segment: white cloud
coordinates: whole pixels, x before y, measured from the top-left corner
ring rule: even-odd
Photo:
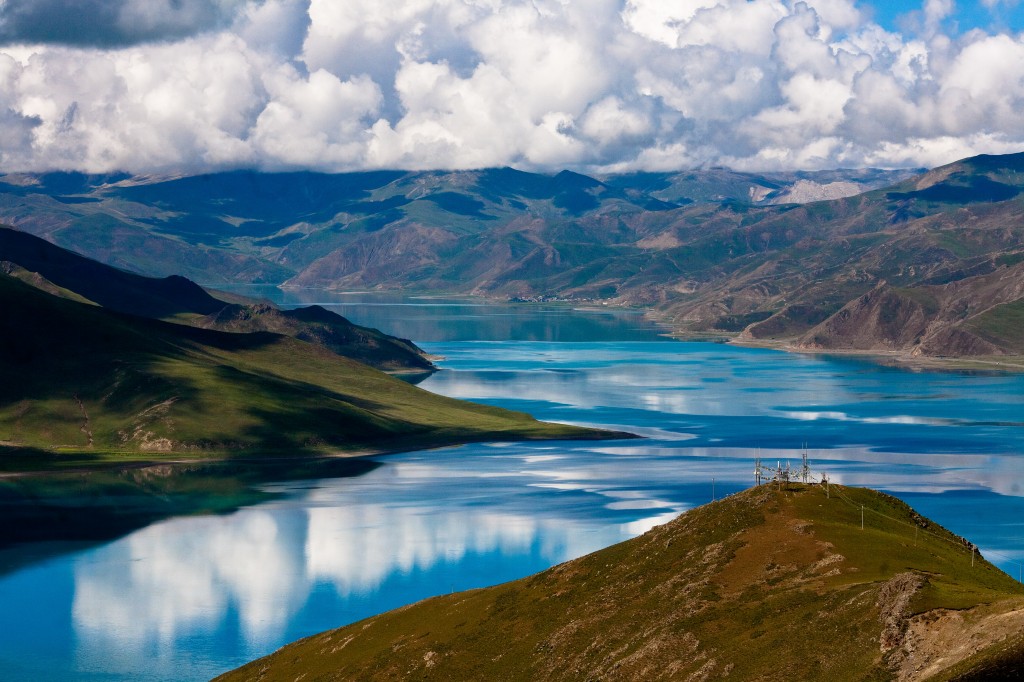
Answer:
[[[670,3],[654,0],[355,0],[154,0],[116,5],[134,32],[96,33],[93,47],[83,48],[48,33],[45,44],[30,40],[32,23],[56,6],[47,0],[35,14],[20,11],[21,40],[0,48],[0,170],[192,170],[240,167],[346,170],[383,167],[458,168],[509,165],[531,168],[679,168],[705,163],[726,163],[748,168],[877,164],[919,165],[1024,146],[1024,36],[973,31],[954,37],[941,33],[955,5],[949,0],[925,0],[915,34],[891,33],[870,22],[852,0],[689,0]],[[1010,5],[991,1],[993,11]]]
[[[955,2],[954,0],[925,0],[923,7],[925,26],[932,32],[936,31],[940,22],[945,19],[953,13]]]
[[[623,137],[634,137],[643,135],[651,131],[652,123],[644,112],[626,107],[618,97],[610,96],[592,105],[588,110],[580,126],[581,132],[597,144],[607,144],[618,140]]]
[[[310,0],[266,0],[262,3],[248,3],[235,18],[233,30],[239,34],[252,49],[274,52],[286,57],[300,51],[310,25],[309,10]]]
[[[625,23],[631,30],[644,37],[661,43],[669,47],[677,47],[679,43],[679,30],[680,26],[691,21],[699,10],[719,7],[719,0],[682,0],[672,3],[655,0],[627,0],[622,16]]]
[[[342,82],[334,75],[322,69],[314,72],[306,78],[301,78],[290,68],[282,67],[263,78],[270,100],[259,115],[252,133],[253,145],[265,165],[287,167],[358,167],[364,163],[367,134],[364,122],[378,113],[382,97],[379,87],[365,75]]]

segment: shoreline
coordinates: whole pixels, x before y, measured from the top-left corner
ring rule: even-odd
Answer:
[[[548,436],[521,435],[483,434],[478,438],[461,438],[431,442],[405,444],[389,447],[297,453],[288,455],[275,453],[264,456],[249,454],[233,454],[229,451],[207,451],[190,458],[181,452],[168,452],[164,458],[128,452],[121,453],[83,450],[55,451],[38,451],[37,455],[25,454],[26,459],[36,456],[48,457],[54,466],[41,469],[9,470],[0,468],[0,481],[7,481],[51,476],[139,470],[161,466],[248,465],[257,468],[261,465],[271,466],[292,463],[299,465],[374,458],[410,452],[436,450],[486,442],[503,442],[507,443],[528,442],[591,441],[643,439],[636,433],[569,424],[561,425],[579,428],[580,433]],[[91,464],[73,464],[64,468],[54,460],[63,456],[106,456],[111,458]],[[10,443],[1,444],[15,453],[23,447]],[[113,459],[119,455],[124,455],[124,462]]]
[[[739,334],[727,338],[727,343],[741,347],[773,349],[789,353],[824,356],[855,357],[874,361],[879,365],[896,367],[909,371],[922,370],[945,371],[951,372],[976,370],[987,371],[998,371],[1016,373],[1024,372],[1024,356],[983,356],[969,357],[927,356],[913,355],[905,351],[893,350],[831,349],[819,349],[800,347],[794,345],[788,341],[751,339],[741,338]],[[726,335],[719,334],[718,339]]]
[[[577,310],[598,312],[611,310],[626,311],[642,315],[648,321],[662,328],[661,336],[678,341],[715,341],[751,348],[765,348],[798,354],[863,358],[876,361],[878,365],[896,367],[910,371],[926,370],[955,372],[973,370],[1018,373],[1024,372],[1024,355],[960,357],[938,356],[916,356],[906,351],[877,349],[872,350],[852,349],[814,349],[795,346],[789,339],[776,340],[744,338],[742,332],[710,331],[693,331],[669,322],[661,312],[648,306],[630,305],[597,299],[563,299],[514,301],[496,295],[428,290],[412,293],[400,289],[368,290],[345,290],[331,292],[351,294],[404,293],[415,297],[465,299],[497,304],[512,305],[562,307]],[[281,290],[321,290],[317,287],[286,287],[278,285]],[[431,361],[444,359],[427,355]]]

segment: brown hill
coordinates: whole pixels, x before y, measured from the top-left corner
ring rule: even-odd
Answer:
[[[297,642],[217,679],[222,680],[567,680],[881,680],[968,679],[987,670],[1003,674],[1024,673],[1024,588],[979,556],[972,545],[928,521],[894,498],[865,489],[790,484],[784,487],[761,486],[696,509],[641,536],[521,580],[488,588],[437,597]]]
[[[798,342],[801,347],[814,349],[891,350],[907,351],[916,355],[964,357],[1018,354],[1024,352],[1024,327],[1019,326],[1021,312],[1024,308],[1024,262],[1011,266],[1002,266],[990,273],[965,278],[948,284],[905,288],[892,287],[885,283],[844,306],[841,310],[806,333]]]

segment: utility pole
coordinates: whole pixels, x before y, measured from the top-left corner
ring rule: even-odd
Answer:
[[[865,506],[861,505],[861,530],[865,529],[864,528],[864,507]]]

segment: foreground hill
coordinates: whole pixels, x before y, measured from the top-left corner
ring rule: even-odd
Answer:
[[[0,271],[17,278],[49,293],[69,299],[98,305],[113,311],[225,331],[246,333],[267,331],[294,337],[324,346],[341,355],[386,371],[429,371],[435,368],[422,351],[410,341],[389,336],[376,330],[355,325],[343,317],[318,306],[283,311],[270,304],[243,300],[231,303],[215,297],[194,282],[176,275],[160,278],[150,278],[106,265],[58,247],[38,237],[0,226]]]
[[[639,537],[518,581],[493,587],[437,597],[291,644],[217,680],[392,680],[396,679],[521,680],[599,679],[604,680],[904,680],[985,679],[1022,673],[1024,664],[1024,588],[974,553],[966,542],[931,523],[894,498],[865,489],[811,486],[792,484],[782,488],[761,486],[694,510]]]
[[[236,453],[292,455],[426,447],[487,439],[585,438],[608,436],[603,432],[538,422],[527,415],[437,396],[319,346],[290,337],[266,332],[243,334],[200,329],[126,315],[49,294],[10,276],[0,274],[0,413],[0,467],[33,469],[50,464],[57,466],[143,458],[162,453],[201,455]]]
[[[91,256],[157,275],[178,271],[204,280],[267,281],[296,287],[433,290],[529,300],[596,301],[647,308],[681,332],[741,333],[745,338],[818,350],[894,351],[906,355],[966,357],[1020,355],[1024,346],[1021,312],[1024,301],[1024,154],[971,158],[917,175],[877,171],[755,175],[715,168],[685,173],[645,173],[599,179],[566,171],[549,176],[504,169],[452,172],[378,172],[341,175],[232,173],[180,178],[142,178],[51,175],[5,177],[0,184],[0,219]]]

